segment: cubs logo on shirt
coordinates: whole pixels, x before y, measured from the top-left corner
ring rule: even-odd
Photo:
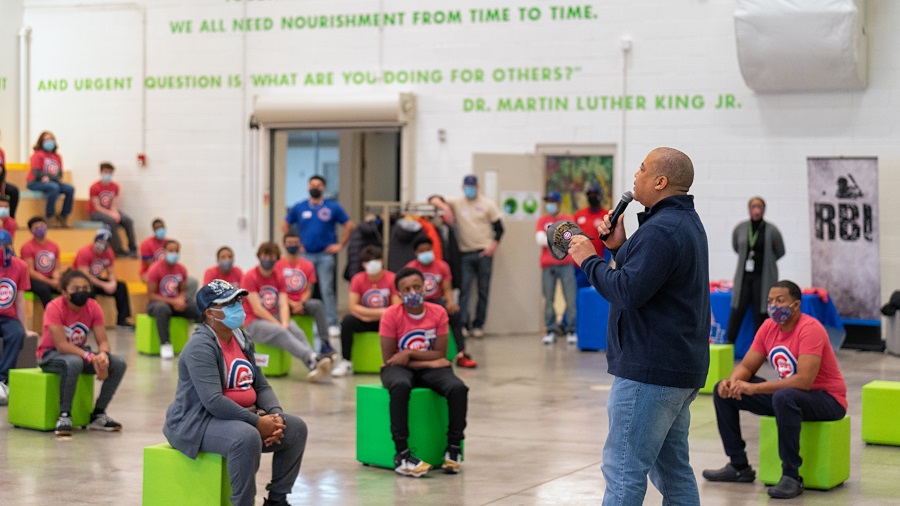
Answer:
[[[370,308],[383,308],[388,306],[388,298],[386,294],[387,290],[379,289],[370,289],[363,293],[361,300],[364,306]]]
[[[267,310],[271,312],[278,306],[278,290],[274,287],[267,285],[260,288],[259,295],[262,306]]]
[[[401,337],[398,343],[398,348],[401,350],[416,350],[421,351],[428,350],[432,350],[434,341],[436,337],[435,329],[427,330],[417,329],[407,333]]]
[[[167,297],[176,297],[179,293],[179,287],[183,279],[181,275],[169,274],[162,278],[159,284],[159,287],[161,294]]]
[[[158,261],[159,260],[165,256],[165,252],[164,248],[161,247],[155,251],[153,255],[153,259],[154,261]]]
[[[587,221],[587,218],[584,216],[579,216],[576,220],[577,224],[582,225]]]
[[[775,369],[778,375],[779,379],[784,379],[794,375],[797,371],[797,361],[786,347],[782,346],[776,346],[769,352],[768,359],[773,368]]]
[[[47,273],[52,271],[55,265],[55,260],[56,258],[54,253],[50,251],[43,250],[43,251],[38,252],[35,258],[35,266],[37,270],[43,273]]]
[[[87,342],[88,335],[91,330],[84,323],[76,322],[75,324],[65,327],[66,338],[69,343],[82,348]]]
[[[44,171],[46,171],[48,175],[52,176],[56,176],[60,174],[61,170],[59,163],[55,160],[49,157],[44,159]]]
[[[317,216],[321,221],[326,222],[330,221],[332,214],[331,209],[326,206],[324,206],[317,211]]]
[[[306,275],[301,271],[297,269],[285,268],[283,272],[288,293],[289,292],[301,292],[306,289],[308,282]]]
[[[110,209],[114,198],[115,198],[115,192],[107,190],[103,190],[98,195],[98,199],[99,203],[102,207],[106,209]]]
[[[90,274],[95,277],[101,276],[106,267],[106,263],[102,260],[96,259],[91,262],[89,269]]]
[[[253,379],[253,369],[251,364],[247,359],[237,358],[230,364],[227,383],[227,388],[231,389],[248,390],[252,387]]]
[[[17,291],[17,284],[8,278],[2,278],[0,281],[0,309],[4,309],[13,305],[16,299]]]
[[[425,297],[428,298],[436,294],[440,286],[441,276],[431,273],[423,273],[424,279]]]

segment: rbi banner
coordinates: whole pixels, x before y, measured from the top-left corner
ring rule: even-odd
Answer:
[[[877,158],[808,158],[812,284],[828,290],[840,315],[846,318],[867,319],[880,319],[880,273]]]

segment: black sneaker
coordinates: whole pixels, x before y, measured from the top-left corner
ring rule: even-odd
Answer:
[[[408,448],[394,457],[395,472],[405,476],[420,477],[428,473],[431,468],[431,465],[419,459],[413,455],[409,449]]]
[[[122,425],[114,420],[104,413],[93,415],[91,415],[91,421],[87,428],[92,430],[113,431],[119,431],[122,429]]]
[[[73,428],[72,424],[72,420],[70,416],[60,416],[56,422],[55,431],[56,436],[71,436]]]
[[[704,470],[701,475],[707,480],[717,482],[732,482],[749,483],[755,480],[756,474],[752,467],[747,467],[741,470],[737,470],[730,462],[724,468],[713,470]]]
[[[798,480],[789,476],[783,475],[778,483],[774,486],[768,488],[768,495],[773,498],[780,499],[788,499],[796,497],[802,494],[804,490],[804,485],[802,477]]]
[[[263,506],[290,506],[290,504],[286,499],[279,501],[274,501],[267,498],[264,501]]]
[[[445,451],[444,460],[441,469],[450,474],[455,474],[459,472],[461,468],[462,455],[461,454],[461,446],[449,445]]]

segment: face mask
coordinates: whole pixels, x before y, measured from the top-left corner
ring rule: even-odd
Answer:
[[[417,292],[410,292],[402,296],[402,303],[409,308],[415,309],[421,306],[424,300],[424,294]]]
[[[163,240],[166,236],[166,228],[162,227],[157,229],[154,231],[155,237],[159,240]]]
[[[233,266],[233,260],[228,259],[230,260],[223,260],[218,262],[219,269],[226,272],[231,270]]]
[[[779,325],[783,324],[788,321],[792,313],[790,306],[792,305],[782,306],[768,305],[767,310],[769,317]]]
[[[37,226],[33,231],[33,236],[38,239],[44,239],[46,236],[48,228],[45,226]]]
[[[52,151],[56,148],[56,144],[54,140],[46,140],[42,142],[42,146],[43,150],[48,151]]]
[[[465,197],[469,199],[474,199],[477,195],[477,186],[465,185],[463,189]]]
[[[553,202],[550,202],[546,203],[546,210],[548,214],[556,214],[558,211],[558,204]]]
[[[295,255],[298,254],[300,250],[300,245],[295,245],[297,246],[286,246],[285,248],[287,252],[291,255]]]
[[[225,317],[221,319],[214,318],[214,320],[221,322],[227,327],[233,330],[241,326],[246,318],[246,314],[241,304],[235,303],[219,309],[224,313]]]
[[[174,264],[178,262],[179,258],[179,253],[167,252],[166,255],[166,262],[170,264]]]
[[[79,291],[70,294],[70,301],[78,307],[83,307],[87,302],[90,297],[89,292],[85,291]]]
[[[112,174],[108,173],[105,173],[101,175],[101,180],[105,183],[110,183],[112,180]]]
[[[0,207],[0,218],[6,218],[8,217],[10,213],[10,209],[6,207]]]
[[[376,259],[365,263],[364,266],[366,273],[373,276],[379,274],[382,270],[382,264],[381,260]]]
[[[275,260],[271,259],[267,259],[265,260],[260,260],[260,265],[263,270],[267,271],[272,270],[276,262]]]
[[[425,251],[427,252],[418,253],[417,258],[419,262],[426,265],[430,265],[434,260],[434,251]]]
[[[102,253],[107,250],[108,245],[104,242],[96,242],[95,245],[95,249],[98,253]]]
[[[322,190],[321,190],[317,188],[314,188],[309,190],[309,194],[313,199],[317,199],[321,197],[322,195]]]
[[[594,208],[598,208],[600,205],[600,197],[597,195],[591,195],[589,196],[588,197],[588,202],[590,207]]]

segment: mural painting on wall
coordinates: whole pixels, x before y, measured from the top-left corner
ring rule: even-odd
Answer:
[[[590,185],[597,184],[602,188],[602,206],[607,209],[611,209],[611,193],[613,185],[612,175],[613,171],[613,157],[609,155],[586,155],[580,156],[558,155],[547,155],[545,161],[546,192],[559,192],[562,197],[560,212],[567,214],[572,214],[577,210],[588,205],[585,193]]]

